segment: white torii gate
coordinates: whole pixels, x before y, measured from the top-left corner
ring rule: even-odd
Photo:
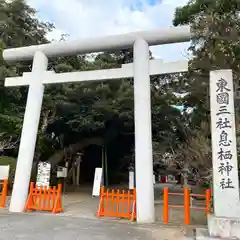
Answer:
[[[118,79],[134,77],[134,81],[135,147],[135,158],[137,201],[137,221],[143,223],[151,223],[155,221],[153,178],[152,143],[151,110],[150,79],[150,75],[162,74],[187,71],[188,67],[188,62],[184,61],[168,63],[164,63],[160,60],[149,60],[149,45],[155,45],[169,43],[184,42],[190,40],[190,28],[188,26],[173,28],[163,29],[119,35],[105,37],[101,38],[55,43],[4,50],[3,56],[6,61],[28,60],[33,59],[32,73],[24,73],[22,77],[6,78],[5,87],[29,85],[29,88],[21,138],[13,190],[10,206],[10,212],[23,212],[27,196],[34,154],[41,109],[44,91],[44,84],[50,84],[55,83]],[[122,68],[115,69],[91,71],[64,73],[58,74],[51,71],[47,71],[48,63],[48,57],[73,55],[101,51],[128,48],[133,47],[134,53],[134,63],[123,65]]]

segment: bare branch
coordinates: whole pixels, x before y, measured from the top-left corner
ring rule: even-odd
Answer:
[[[18,146],[19,140],[18,138],[16,141],[13,141],[12,136],[11,135],[9,138],[10,139],[0,140],[0,151],[2,151],[16,148],[17,144]]]

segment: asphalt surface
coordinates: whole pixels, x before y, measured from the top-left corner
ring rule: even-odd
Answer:
[[[159,239],[163,240],[165,238],[158,238],[157,234],[153,233],[153,229],[144,227],[133,223],[123,223],[98,220],[92,220],[80,218],[63,217],[50,215],[32,214],[0,214],[0,239],[8,240],[18,240],[22,239],[27,240],[64,240],[68,239],[71,240],[109,240],[131,240],[135,239],[142,240],[142,239],[146,240]]]
[[[190,235],[185,234],[184,230],[180,228],[180,226],[173,228],[169,228],[163,225],[140,225],[135,223],[131,223],[119,221],[103,220],[80,217],[61,216],[39,213],[29,213],[13,214],[3,211],[5,212],[0,212],[0,239],[8,240],[22,240],[61,240],[65,239],[74,240],[130,240],[138,239],[139,240],[187,240],[192,239],[192,231],[190,231]],[[162,186],[157,186],[155,190],[159,199],[162,197],[160,193],[162,190]],[[81,205],[86,206],[81,203]],[[76,209],[74,209],[75,213]]]

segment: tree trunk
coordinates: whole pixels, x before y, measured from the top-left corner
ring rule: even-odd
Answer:
[[[101,138],[87,138],[80,142],[73,144],[69,145],[69,146],[54,153],[48,160],[48,162],[50,162],[53,168],[60,162],[65,158],[65,152],[69,153],[72,155],[73,155],[85,148],[85,147],[93,144],[96,145],[102,145],[103,143],[103,139]]]
[[[184,162],[183,173],[183,185],[184,187],[188,187],[188,178],[189,164],[187,161],[185,164]]]
[[[76,167],[74,163],[72,167],[73,172],[71,173],[73,173],[72,178],[74,187],[76,184]]]

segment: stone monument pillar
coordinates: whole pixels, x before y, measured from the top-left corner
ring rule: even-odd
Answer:
[[[214,213],[208,217],[208,236],[204,239],[211,239],[211,237],[229,239],[240,239],[240,215],[239,192],[238,165],[237,156],[236,139],[235,120],[234,97],[233,77],[232,70],[218,70],[210,72],[210,94],[211,116],[212,149],[213,173],[213,191]],[[197,239],[203,239],[205,238],[200,238],[197,235]]]

